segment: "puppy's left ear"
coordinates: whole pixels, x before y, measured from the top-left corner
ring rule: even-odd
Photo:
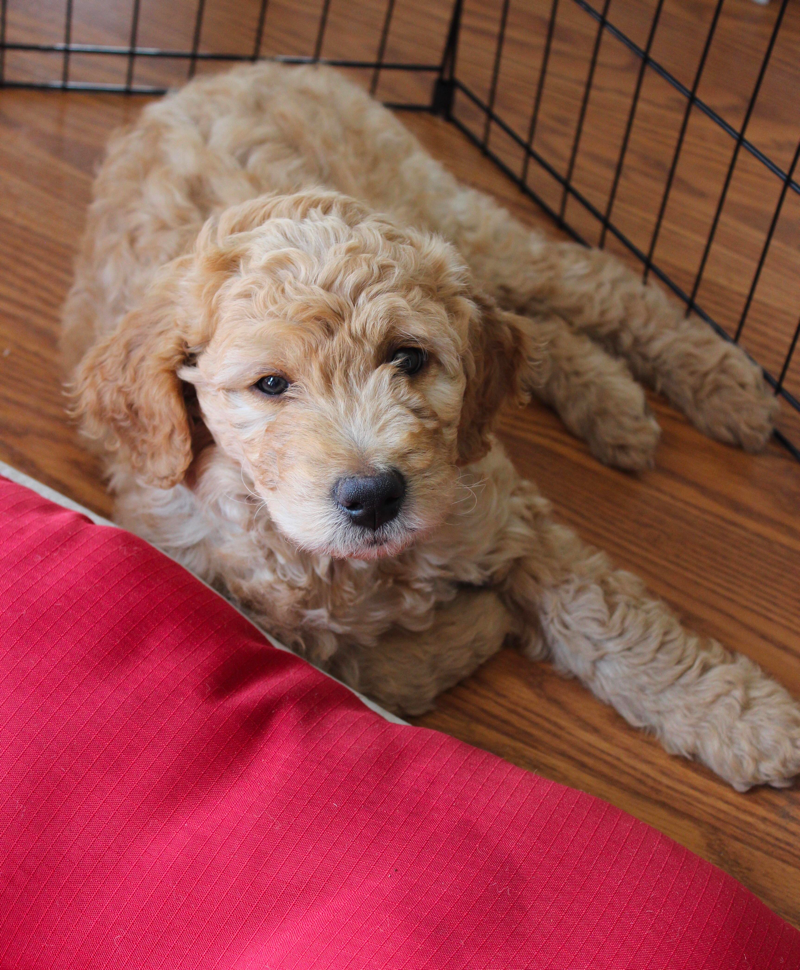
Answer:
[[[490,435],[500,408],[506,397],[514,398],[521,405],[528,402],[530,394],[526,387],[526,375],[530,374],[541,351],[534,343],[527,320],[499,309],[493,301],[487,297],[480,295],[471,299],[476,307],[469,320],[469,347],[464,363],[467,381],[458,431],[458,465],[468,465],[482,458],[491,448]]]
[[[182,257],[165,266],[156,282],[140,304],[122,319],[115,330],[98,341],[85,356],[76,372],[72,392],[74,401],[73,416],[81,419],[83,433],[102,442],[108,450],[122,450],[131,467],[141,480],[161,488],[168,488],[180,482],[192,459],[191,433],[178,372],[198,337],[198,325],[187,311],[181,296],[181,283],[193,258]]]

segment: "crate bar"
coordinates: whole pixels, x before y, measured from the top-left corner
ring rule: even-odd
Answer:
[[[531,155],[531,149],[535,136],[548,66],[557,15],[559,0],[552,0],[552,4],[543,54],[531,118],[529,125],[521,176],[523,182],[527,181],[528,168]]]
[[[252,55],[250,59],[254,62],[258,60],[260,55],[265,25],[268,4],[268,0],[261,0]]]
[[[188,72],[188,78],[192,79],[195,75],[202,33],[202,27],[205,5],[205,0],[198,0],[198,4],[193,34],[192,48],[190,54],[190,62]]]
[[[138,36],[138,30],[140,6],[141,0],[134,0],[131,23],[130,38],[128,59],[125,84],[126,92],[130,93],[133,83],[135,64],[135,53]]]
[[[69,81],[69,68],[71,49],[71,39],[73,12],[73,0],[67,0],[66,6],[64,40],[64,53],[62,71],[61,85],[62,89],[66,89]]]
[[[455,0],[451,16],[439,66],[438,76],[435,82],[430,108],[433,113],[441,116],[447,120],[452,120],[452,110],[456,87],[455,76],[463,6],[463,0]]]
[[[651,51],[663,6],[664,0],[658,0],[651,24],[644,52],[644,56],[641,60],[631,106],[628,116],[617,164],[605,212],[606,221],[610,220],[618,189],[639,101],[648,59]],[[602,228],[599,243],[600,248],[604,248],[607,229],[605,223]]]
[[[725,0],[718,0],[709,28],[688,99],[667,179],[665,185],[645,264],[643,279],[646,283],[653,264],[653,258],[667,206],[689,122],[692,109],[696,101],[696,94],[704,72],[705,66]]]
[[[124,84],[104,83],[89,81],[70,81],[68,91],[92,92],[98,94],[139,94],[150,97],[168,93],[175,88],[161,88],[154,85],[143,84],[135,85],[128,91]],[[18,91],[63,91],[60,81],[7,81],[2,87]],[[430,113],[431,107],[429,103],[417,105],[413,102],[385,101],[381,104],[393,111],[416,111]],[[334,61],[323,61],[319,64],[329,64],[333,67],[353,67],[352,62],[338,63]],[[369,69],[375,66],[371,63],[355,65]],[[250,57],[240,57],[239,62],[249,63]],[[309,59],[296,63],[309,64],[315,63]],[[274,58],[262,58],[262,60],[274,63]],[[436,68],[426,68],[426,71],[435,72]]]
[[[593,83],[596,66],[610,2],[610,0],[605,0],[597,31],[580,111],[566,176],[566,183],[571,183],[578,152],[587,109]],[[558,219],[559,225],[563,227],[568,195],[565,184],[560,206]]]
[[[379,66],[374,70],[370,85],[370,94],[374,96],[379,83],[381,67],[385,55],[395,4],[395,0],[388,0],[388,3],[382,26],[377,55],[377,61]]]
[[[197,52],[148,48],[139,48],[134,52],[136,56],[189,59],[194,57],[198,60],[241,62],[251,60],[248,55],[228,53]],[[321,58],[319,63],[330,66],[361,68],[369,69],[379,66],[387,70],[430,72],[439,73],[440,64],[424,64],[392,62],[381,64],[375,61],[355,61],[348,59],[331,59]],[[129,47],[111,47],[75,44],[70,46],[70,51],[74,53],[104,55],[125,55],[129,53]],[[260,58],[265,61],[289,64],[311,64],[316,63],[312,56],[304,55],[274,55]],[[36,50],[46,53],[59,53],[63,51],[63,44],[52,47],[35,47],[31,45],[16,45],[10,44],[7,49]],[[24,86],[27,82],[16,82],[17,87]],[[51,87],[50,82],[30,82],[43,84]],[[125,86],[115,85],[114,90]],[[82,83],[70,81],[70,85]]]
[[[313,62],[319,62],[320,58],[326,30],[331,0],[324,0],[321,15],[320,23],[314,49]]]
[[[5,74],[6,29],[7,25],[7,6],[8,0],[0,0],[0,86],[2,86]]]
[[[736,332],[734,340],[738,342],[745,324],[767,255],[776,228],[779,220],[788,189],[788,183],[792,179],[800,158],[800,141],[797,146],[787,177],[782,187],[776,207],[760,256]]]
[[[151,48],[138,48],[134,51],[135,57],[155,57],[189,59],[194,57],[198,60],[237,62],[250,61],[250,55],[229,53],[197,52]],[[439,73],[441,69],[441,64],[425,64],[392,62],[379,65],[376,61],[358,61],[340,58],[321,58],[319,63],[330,66],[370,69],[380,66],[387,70],[409,71]],[[116,47],[92,45],[72,44],[69,49],[73,53],[103,55],[128,55],[131,49],[122,46]],[[288,64],[315,64],[314,58],[307,55],[270,55],[259,59],[264,61]],[[44,53],[62,53],[64,49],[63,45],[46,46],[42,45],[8,44],[7,49],[36,51]],[[30,87],[38,85],[52,87],[50,82],[7,82],[18,87]],[[113,90],[124,89],[124,85],[115,85]],[[84,82],[70,82],[70,86],[83,83]]]
[[[499,26],[498,37],[495,52],[488,102],[490,113],[494,109],[506,30],[510,0],[504,0]],[[484,149],[488,144],[491,126],[491,114],[487,112],[482,142]]]
[[[713,121],[727,134],[735,140],[738,140],[740,133],[700,98],[694,98],[694,105]],[[783,180],[787,174],[752,143],[746,139],[742,139],[741,147],[758,160],[774,174]],[[686,97],[690,96],[689,90],[667,70],[650,56],[646,58],[648,66],[664,80]],[[644,57],[644,51],[621,31],[607,20],[604,28],[638,57]],[[602,15],[585,0],[571,0],[597,21]],[[800,183],[792,181],[789,188],[800,195]]]
[[[778,428],[773,429],[773,434],[776,439],[796,460],[800,461],[800,450],[792,444],[792,443]]]
[[[799,320],[791,342],[780,374],[777,381],[776,390],[776,394],[782,392],[785,379],[787,375],[800,335],[800,322]]]
[[[778,12],[773,30],[763,58],[761,66],[734,149],[722,190],[692,290],[690,303],[694,303],[701,284],[710,251],[713,243],[732,179],[742,142],[756,103],[786,9],[788,0],[782,0],[781,6]],[[687,314],[689,309],[687,304]]]

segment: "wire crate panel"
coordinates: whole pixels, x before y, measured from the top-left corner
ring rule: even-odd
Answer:
[[[452,13],[452,0],[388,0],[338,0],[115,0],[0,0],[0,77],[6,86],[159,94],[203,72],[220,70],[236,62],[268,58],[293,63],[322,61],[344,69],[369,86],[378,97],[408,107],[429,108],[435,79],[440,75],[442,54]]]
[[[464,0],[452,74],[455,93],[450,116],[523,190],[537,199],[574,238],[615,251],[647,276],[660,279],[686,306],[726,336],[740,343],[762,366],[783,405],[777,436],[800,458],[800,367],[795,352],[800,325],[800,7],[785,0],[761,7],[750,0],[540,0]]]
[[[800,323],[800,5],[778,0],[764,6],[745,0],[273,0],[0,0],[0,83],[10,86],[157,94],[200,73],[223,69],[232,62],[270,58],[295,63],[323,61],[340,67],[386,103],[404,109],[437,111],[457,126],[577,240],[609,249],[670,289],[685,306],[730,339],[738,341],[758,361],[783,405],[776,435],[800,459],[800,365],[796,352]]]

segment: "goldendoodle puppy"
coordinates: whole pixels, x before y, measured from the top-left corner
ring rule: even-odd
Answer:
[[[548,241],[518,224],[492,200],[455,182],[386,110],[331,70],[257,65],[198,81],[147,109],[132,129],[115,137],[97,181],[75,283],[65,309],[64,348],[74,372],[77,413],[106,456],[119,519],[243,605],[256,621],[304,655],[394,711],[417,714],[507,642],[574,675],[633,723],[654,730],[669,750],[697,758],[741,790],[759,782],[782,786],[800,770],[800,706],[753,663],[689,632],[631,576],[551,519],[549,504],[531,483],[520,480],[491,429],[502,400],[534,394],[550,404],[601,460],[631,469],[651,464],[659,433],[636,378],[660,390],[704,432],[754,450],[769,436],[773,405],[757,369],[737,347],[722,341],[607,254]]]

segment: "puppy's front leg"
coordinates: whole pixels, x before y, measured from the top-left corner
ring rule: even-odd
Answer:
[[[570,431],[587,442],[593,454],[604,463],[631,470],[652,467],[661,430],[648,408],[644,392],[623,362],[613,358],[584,335],[572,331],[564,320],[554,315],[538,315],[532,318],[515,317],[517,325],[529,335],[528,345],[537,348],[537,358],[530,360],[525,382],[529,391],[552,407]]]
[[[783,788],[800,772],[800,705],[749,658],[726,651],[717,642],[686,631],[666,605],[649,595],[640,579],[625,571],[612,568],[606,556],[583,545],[571,530],[540,518],[537,523],[536,549],[515,562],[504,587],[511,602],[540,622],[544,642],[558,670],[576,676],[603,701],[612,704],[631,724],[652,730],[669,751],[698,759],[740,791],[761,783]]]

